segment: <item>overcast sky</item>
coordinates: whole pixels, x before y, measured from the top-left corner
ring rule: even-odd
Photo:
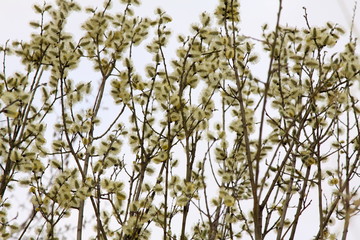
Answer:
[[[337,23],[349,29],[355,0],[284,0],[282,20],[283,25],[288,24],[294,26],[298,26],[303,27],[305,23],[303,16],[304,12],[303,7],[307,8],[310,24],[317,25],[321,25],[328,21]],[[217,0],[142,0],[143,4],[138,14],[149,16],[153,13],[153,9],[160,6],[170,14],[174,20],[172,24],[174,32],[184,32],[188,30],[189,24],[197,20],[200,13],[204,11],[212,12],[217,3]],[[33,13],[31,6],[36,2],[41,4],[44,1],[38,0],[0,0],[0,25],[1,29],[0,42],[3,42],[8,39],[21,39],[29,35],[28,23],[29,19],[38,19]],[[273,24],[275,21],[276,13],[278,6],[278,0],[241,0],[241,15],[242,21],[241,28],[244,33],[254,36],[258,35],[261,26],[265,23]],[[81,4],[101,5],[102,0],[81,0]],[[357,15],[359,15],[359,9],[357,9]],[[114,0],[115,4],[120,1]]]
[[[354,0],[283,0],[283,14],[281,20],[282,25],[297,26],[301,28],[305,26],[304,13],[303,7],[306,7],[310,24],[314,26],[320,26],[329,21],[344,27],[349,32],[354,6]],[[172,16],[173,20],[170,26],[175,34],[186,33],[189,29],[189,25],[194,22],[198,21],[198,16],[204,11],[212,13],[217,3],[217,0],[142,0],[143,4],[136,13],[141,16],[151,16],[155,8],[159,6]],[[40,0],[0,0],[0,42],[1,46],[7,39],[14,40],[28,39],[30,33],[35,30],[30,28],[28,24],[29,20],[37,20],[40,18],[33,13],[32,4],[44,2]],[[261,32],[261,27],[264,23],[268,23],[272,27],[275,23],[278,6],[278,0],[242,0],[240,13],[242,21],[241,26],[242,32],[246,35],[254,37],[258,37]],[[359,37],[360,21],[360,5],[356,10],[356,14],[354,30],[354,36]],[[356,230],[354,226],[360,225],[360,221],[356,219],[356,223],[352,223],[352,231],[348,239],[356,240],[360,231]],[[102,0],[78,0],[81,4],[86,6],[88,4],[101,6]],[[115,3],[120,1],[114,0]],[[80,25],[73,25],[78,27]]]
[[[351,25],[351,21],[355,4],[355,0],[283,0],[283,13],[281,19],[282,25],[295,26],[299,28],[305,27],[304,12],[304,6],[307,10],[310,25],[315,26],[319,26],[324,25],[328,21],[339,24],[349,31]],[[200,13],[205,12],[212,13],[216,6],[218,0],[142,0],[142,6],[135,11],[137,15],[151,17],[154,13],[154,9],[160,6],[164,10],[173,17],[173,22],[167,27],[171,28],[175,36],[182,33],[187,34],[191,23],[198,22]],[[32,6],[34,2],[42,6],[43,0],[0,0],[0,44],[2,44],[7,40],[25,40],[29,38],[31,32],[35,30],[28,25],[29,20],[39,21],[41,19],[33,13]],[[278,7],[278,0],[241,0],[241,32],[245,35],[253,37],[260,37],[261,33],[261,27],[265,22],[271,27],[275,24]],[[74,33],[80,28],[81,22],[85,19],[86,15],[73,14],[69,31]],[[78,0],[82,6],[102,6],[103,0]],[[262,77],[264,69],[262,61],[258,65],[254,66],[254,70],[258,73],[257,77]],[[167,52],[174,54],[173,48],[178,46],[176,41],[172,41],[169,45]],[[113,0],[114,4],[113,10],[123,11],[118,0]],[[354,35],[359,37],[358,24],[354,25]],[[355,23],[359,22],[359,8],[356,8],[356,14]],[[344,37],[339,46],[343,46],[344,42],[350,38]],[[54,0],[47,0],[47,2],[54,2]],[[343,50],[334,48],[334,50]]]

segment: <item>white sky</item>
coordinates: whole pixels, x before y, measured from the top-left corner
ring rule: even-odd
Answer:
[[[310,21],[310,24],[316,25],[320,25],[328,21],[338,23],[342,26],[349,28],[354,5],[354,0],[283,0],[283,8],[282,23],[291,25],[304,26],[304,22],[303,13],[304,15],[303,5],[307,8]],[[177,32],[185,32],[188,28],[189,24],[197,20],[200,13],[204,11],[212,12],[217,3],[217,0],[142,0],[143,4],[139,12],[140,15],[151,15],[156,7],[160,6],[170,14],[173,18],[173,29]],[[0,0],[0,26],[1,30],[0,39],[0,43],[8,39],[22,39],[28,35],[30,30],[27,23],[31,19],[37,19],[32,10],[32,4],[37,3],[41,4],[42,0]],[[275,20],[278,4],[278,0],[241,0],[241,6],[242,30],[249,35],[255,36],[259,34],[260,27],[265,23],[273,24]],[[94,5],[101,5],[102,0],[80,0],[79,2],[84,5],[91,3]],[[359,7],[356,12],[359,16]],[[119,1],[113,0],[116,4]]]
[[[298,26],[300,28],[305,27],[304,12],[303,7],[306,7],[309,19],[311,25],[317,26],[322,25],[329,21],[336,23],[348,30],[350,28],[354,5],[355,0],[283,0],[283,14],[281,19],[282,25]],[[212,13],[217,3],[217,0],[142,0],[143,5],[136,13],[141,16],[151,16],[155,8],[159,6],[167,12],[174,19],[170,26],[175,36],[179,33],[186,33],[189,29],[190,24],[196,22],[200,13],[204,11]],[[41,5],[43,1],[39,0],[0,0],[0,44],[2,45],[7,39],[16,40],[27,39],[33,29],[29,27],[28,22],[32,20],[40,19],[33,13],[32,4],[37,2]],[[242,32],[246,35],[254,37],[259,37],[261,30],[261,26],[267,22],[272,27],[275,23],[278,4],[278,0],[240,0],[241,8],[240,12],[242,21],[241,26]],[[359,34],[360,6],[356,10],[356,16],[354,30],[354,36],[358,38]],[[356,222],[352,221],[352,228],[356,233],[353,232],[349,234],[349,240],[355,240],[359,237],[354,235],[360,234],[360,232],[353,226],[360,225],[359,217]],[[83,5],[102,5],[103,0],[77,0]],[[117,3],[119,1],[113,0]]]

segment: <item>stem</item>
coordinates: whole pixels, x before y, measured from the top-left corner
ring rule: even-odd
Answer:
[[[304,202],[306,195],[306,191],[309,178],[310,175],[311,165],[307,167],[303,185],[301,190],[297,208],[294,219],[291,233],[289,239],[295,239],[295,235],[299,219],[302,212],[302,204],[306,202]]]
[[[282,206],[282,212],[280,220],[279,227],[277,234],[277,240],[281,240],[282,238],[282,230],[283,232],[286,216],[286,215],[289,205],[292,195],[292,190],[294,179],[294,170],[296,166],[295,165],[295,160],[294,158],[292,164],[294,165],[292,166],[293,168],[290,180],[287,187],[286,196],[284,203]]]

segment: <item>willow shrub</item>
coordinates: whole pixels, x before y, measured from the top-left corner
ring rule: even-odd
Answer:
[[[159,8],[151,18],[138,17],[133,8],[141,3],[137,0],[121,0],[122,9],[111,9],[112,1],[106,0],[103,7],[83,9],[75,1],[58,1],[54,4],[34,5],[39,20],[29,23],[35,29],[29,41],[8,42],[1,47],[2,69],[0,76],[0,161],[1,165],[0,192],[0,230],[2,239],[81,239],[90,235],[98,239],[301,239],[305,231],[316,239],[346,239],[352,217],[359,213],[359,107],[357,89],[360,66],[354,39],[350,38],[346,45],[333,48],[344,33],[340,26],[329,23],[321,27],[312,26],[308,21],[305,29],[280,26],[282,4],[280,0],[277,21],[273,30],[264,25],[262,39],[255,40],[241,35],[240,26],[239,2],[235,0],[220,0],[213,14],[201,13],[199,22],[191,26],[191,35],[177,37],[179,42],[172,57],[167,57],[171,32],[166,26],[173,19]],[[76,23],[67,21],[70,15],[80,11],[89,15],[82,25],[81,35],[69,32]],[[6,72],[9,56],[20,62],[19,71]],[[261,63],[265,74],[256,74],[251,68]],[[147,63],[140,61],[135,52],[150,56]],[[263,51],[258,56],[254,48],[263,45]],[[306,222],[310,215],[312,220],[310,228]]]

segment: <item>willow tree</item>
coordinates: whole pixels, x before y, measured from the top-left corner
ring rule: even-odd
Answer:
[[[167,55],[171,32],[166,26],[172,18],[159,8],[151,18],[136,16],[133,6],[140,5],[139,0],[121,0],[121,8],[111,9],[111,0],[105,0],[103,7],[82,9],[75,1],[58,1],[54,4],[34,5],[39,19],[30,23],[34,30],[29,41],[6,42],[1,46],[2,70],[0,77],[0,159],[1,167],[0,190],[0,230],[2,239],[80,239],[92,236],[97,239],[304,239],[303,228],[316,239],[347,239],[351,217],[359,213],[359,101],[356,87],[360,68],[359,60],[355,52],[356,42],[351,36],[346,45],[337,47],[340,51],[335,53],[333,47],[344,32],[340,26],[329,23],[322,27],[313,27],[304,14],[307,28],[283,27],[280,20],[282,4],[280,0],[276,23],[273,30],[264,25],[262,39],[254,39],[243,35],[240,30],[239,2],[235,0],[220,0],[213,14],[201,13],[199,22],[192,25],[190,36],[177,36],[179,43],[172,58]],[[67,22],[69,15],[82,10],[89,16],[82,24],[81,36],[70,34],[74,23]],[[19,61],[18,71],[6,72],[9,58]],[[252,67],[262,63],[265,74],[255,74]],[[146,64],[139,60],[139,53],[150,57]],[[264,47],[259,56],[254,49],[257,45]],[[312,216],[311,229],[303,219]],[[85,75],[89,72],[94,78],[89,80]]]

